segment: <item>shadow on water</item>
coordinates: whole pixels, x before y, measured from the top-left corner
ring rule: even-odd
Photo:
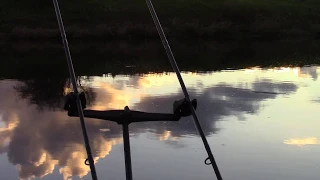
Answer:
[[[43,110],[43,108],[48,108],[52,110],[62,110],[64,103],[64,98],[67,93],[71,91],[71,82],[66,78],[48,78],[44,77],[42,78],[26,80],[22,80],[18,85],[14,86],[14,88],[19,95],[21,99],[28,99],[30,103],[38,106],[39,110]],[[87,96],[87,100],[88,104],[93,103],[95,96],[95,92],[89,87],[81,87],[81,91],[85,92]],[[79,78],[80,83],[83,78]]]
[[[169,39],[178,64],[182,71],[207,71],[228,69],[237,69],[255,66],[267,67],[286,66],[300,66],[314,64],[319,64],[319,42],[311,40],[279,41],[234,41],[230,42],[206,41],[202,40],[186,42]],[[70,41],[70,46],[75,68],[77,75],[85,76],[106,74],[110,73],[114,75],[121,74],[137,74],[153,72],[165,72],[172,71],[164,50],[160,41],[152,41],[144,40],[140,42],[116,41],[106,42],[88,42]],[[0,78],[21,79],[32,79],[36,77],[68,76],[64,51],[60,42],[47,42],[49,41],[35,43],[22,41],[23,42],[13,42],[9,44],[1,44],[2,59],[0,63]]]

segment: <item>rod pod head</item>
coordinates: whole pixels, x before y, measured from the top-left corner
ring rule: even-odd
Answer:
[[[191,115],[191,111],[190,109],[189,102],[184,98],[185,99],[177,100],[173,103],[173,108],[174,114],[181,116],[179,117],[183,117],[190,116]],[[197,100],[195,99],[194,98],[191,102],[191,103],[195,110],[197,107]]]
[[[65,101],[64,110],[68,111],[68,115],[71,115],[77,113],[77,109],[76,94],[73,92],[66,94]],[[82,108],[85,109],[86,107],[86,97],[84,92],[81,92],[79,95],[79,100],[80,98]]]

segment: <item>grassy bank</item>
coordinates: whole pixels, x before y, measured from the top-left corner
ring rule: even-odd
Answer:
[[[182,1],[174,0],[163,0],[159,1],[154,1],[154,5],[165,28],[167,35],[179,38],[205,38],[220,39],[224,40],[229,39],[278,39],[303,37],[316,38],[320,38],[320,1],[316,0],[214,0],[210,1],[206,0],[186,0]],[[103,38],[110,39],[149,38],[158,37],[144,0],[127,1],[121,0],[70,0],[68,1],[60,1],[60,5],[69,38],[82,39],[99,39]],[[38,39],[59,38],[58,30],[52,3],[52,1],[25,0],[3,0],[0,6],[0,38],[5,39]]]

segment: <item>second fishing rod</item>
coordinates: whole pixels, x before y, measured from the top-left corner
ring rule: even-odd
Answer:
[[[154,8],[151,0],[146,0],[146,1],[148,8],[153,20],[162,42],[169,60],[172,67],[175,72],[180,84],[186,100],[188,102],[196,127],[203,142],[205,148],[209,157],[205,160],[205,164],[209,165],[211,164],[215,172],[216,176],[218,180],[222,180],[222,177],[214,157],[212,153],[211,149],[203,131],[197,115],[195,110],[190,100],[190,98],[186,87],[182,77],[178,66],[176,62],[173,54],[168,41],[162,27],[157,15],[157,14]],[[207,160],[211,160],[208,164]]]

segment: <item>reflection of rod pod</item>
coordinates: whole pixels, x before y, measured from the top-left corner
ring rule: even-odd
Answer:
[[[130,148],[129,128],[129,124],[135,122],[158,121],[179,121],[181,117],[185,117],[191,115],[191,111],[188,103],[185,98],[180,100],[175,101],[173,105],[173,114],[165,113],[152,113],[137,111],[131,111],[127,105],[123,110],[110,110],[106,111],[86,110],[82,110],[85,117],[111,121],[115,122],[122,125],[123,131],[123,138],[125,159],[126,179],[128,180],[132,180],[132,168]],[[66,96],[66,101],[64,109],[68,111],[68,115],[74,117],[78,117],[78,115],[75,93],[71,93]],[[82,91],[79,96],[84,109],[86,106],[86,100],[85,95]],[[192,100],[192,104],[195,109],[197,108],[197,103],[196,99]]]

